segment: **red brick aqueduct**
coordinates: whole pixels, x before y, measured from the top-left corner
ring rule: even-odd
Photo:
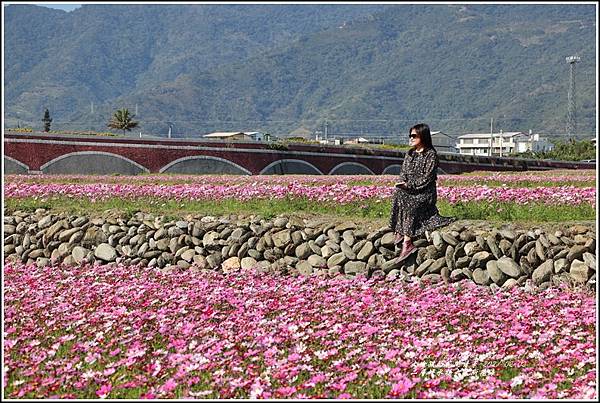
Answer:
[[[405,152],[398,151],[301,144],[278,145],[270,143],[252,142],[219,142],[188,139],[142,139],[126,137],[45,134],[41,133],[15,133],[7,132],[4,136],[4,174],[44,173],[49,174],[130,174],[153,173],[214,174],[244,174],[248,175],[269,174],[399,174]],[[513,171],[563,169],[595,169],[595,163],[566,162],[459,155],[439,152],[440,173],[460,173],[478,170],[499,171]]]

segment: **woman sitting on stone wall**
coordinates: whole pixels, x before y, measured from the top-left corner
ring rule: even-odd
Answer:
[[[439,163],[437,152],[433,146],[429,127],[425,124],[417,124],[409,130],[409,144],[413,147],[406,153],[400,175],[400,182],[396,183],[396,191],[393,197],[390,221],[390,226],[396,234],[395,243],[397,244],[404,238],[400,259],[404,259],[417,249],[412,243],[411,239],[420,236],[426,231],[431,231],[437,228],[442,227],[454,222],[457,218],[440,216],[436,206],[437,198],[437,170]]]

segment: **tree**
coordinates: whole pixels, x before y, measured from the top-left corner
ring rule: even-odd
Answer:
[[[111,119],[108,124],[108,127],[114,129],[123,130],[124,134],[126,130],[128,131],[132,131],[130,130],[138,126],[138,122],[133,121],[134,115],[130,115],[128,109],[124,108],[116,111]]]
[[[50,114],[48,109],[46,108],[44,113],[44,117],[42,120],[43,123],[44,121],[44,130],[45,132],[49,132],[50,131],[50,127],[52,120],[50,117]]]

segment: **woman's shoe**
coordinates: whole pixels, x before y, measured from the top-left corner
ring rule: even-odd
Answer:
[[[394,245],[396,246],[400,243],[401,243],[403,239],[403,235],[398,233],[395,234]]]
[[[406,242],[406,240],[403,244],[403,246],[402,251],[399,258],[401,260],[405,259],[407,257],[417,250],[417,248],[413,245],[411,241]]]

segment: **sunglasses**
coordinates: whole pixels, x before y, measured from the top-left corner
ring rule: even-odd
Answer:
[[[417,138],[419,137],[415,134],[411,134],[410,133],[409,138]]]

